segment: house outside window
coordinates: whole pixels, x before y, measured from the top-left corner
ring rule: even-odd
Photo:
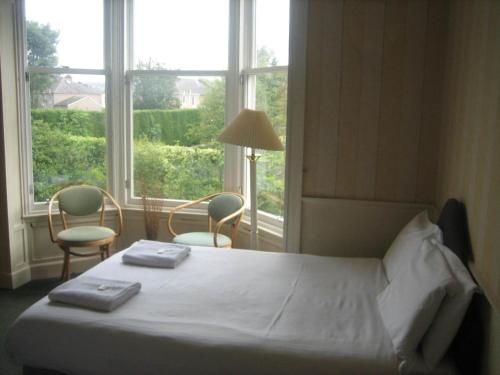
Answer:
[[[126,207],[139,205],[143,194],[167,200],[167,206],[223,190],[248,192],[248,179],[242,148],[221,144],[217,139],[224,126],[245,106],[266,111],[281,139],[285,143],[288,33],[288,0],[273,1],[275,8],[264,5],[267,1],[205,0],[162,1],[158,0],[125,1],[93,0],[25,0],[19,2],[19,70],[26,77],[23,145],[26,186],[25,214],[46,210],[45,202],[58,189],[74,183],[94,184],[111,191]],[[267,219],[273,220],[283,215],[284,153],[264,152],[259,167],[259,208]],[[186,18],[191,26],[181,36],[176,30],[185,29]],[[268,34],[278,34],[277,38],[265,39]],[[80,17],[67,17],[77,12]]]

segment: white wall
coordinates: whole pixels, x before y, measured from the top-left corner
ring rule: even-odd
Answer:
[[[14,12],[15,2],[11,0],[1,0],[0,5],[0,55],[2,86],[3,127],[5,157],[1,159],[5,164],[5,176],[3,176],[7,195],[7,203],[6,212],[0,212],[0,214],[7,218],[9,230],[9,240],[3,242],[0,250],[3,254],[2,258],[6,256],[10,257],[10,270],[0,269],[0,286],[15,287],[29,280],[30,276],[30,270],[28,260],[27,240],[25,226],[22,220],[21,191],[21,167],[19,147],[19,129],[16,81],[15,37]]]

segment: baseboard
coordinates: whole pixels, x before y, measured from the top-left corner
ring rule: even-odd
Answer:
[[[31,268],[28,266],[26,266],[12,273],[6,273],[4,272],[0,273],[0,288],[9,289],[15,289],[27,283],[31,280]]]
[[[0,289],[12,289],[12,278],[10,273],[2,272],[0,272]]]

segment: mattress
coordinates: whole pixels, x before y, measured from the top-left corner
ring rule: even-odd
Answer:
[[[6,340],[6,349],[13,360],[26,366],[47,368],[73,374],[256,374],[397,374],[398,363],[377,309],[376,296],[387,284],[381,260],[365,258],[334,258],[300,254],[269,253],[245,250],[227,250],[193,247],[190,255],[177,269],[160,269],[122,264],[120,252],[81,275],[142,282],[141,292],[112,313],[97,312],[50,302],[44,298],[25,311],[12,326]]]

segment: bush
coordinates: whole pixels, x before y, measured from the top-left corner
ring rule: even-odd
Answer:
[[[196,131],[190,130],[199,126],[201,119],[199,109],[179,109],[177,110],[135,110],[133,115],[134,125],[134,139],[145,139],[154,142],[162,142],[169,145],[183,145],[190,146],[198,143]],[[96,137],[105,137],[106,111],[93,111],[66,109],[50,109],[32,109],[32,125],[40,121],[48,125],[51,131],[60,131],[70,135]]]
[[[150,191],[162,191],[162,198],[194,200],[203,196],[223,190],[223,149],[176,146],[166,145],[159,143],[140,140],[134,143],[134,192],[136,196],[141,196],[141,183],[145,182]]]
[[[32,124],[41,121],[48,125],[50,130],[63,132],[67,134],[79,136],[101,137],[105,137],[105,132],[106,112],[102,111],[70,110],[66,109],[32,109]]]
[[[141,110],[134,113],[135,121],[140,125],[133,130],[138,134],[134,143],[134,190],[136,197],[141,195],[141,182],[145,182],[152,191],[160,191],[163,198],[192,200],[224,189],[223,180],[224,166],[223,146],[218,143],[206,148],[199,146],[191,146],[193,140],[188,137],[189,131],[183,134],[181,130],[199,124],[199,112],[195,110]],[[104,112],[94,112],[73,110],[33,109],[32,130],[33,170],[35,201],[42,202],[48,199],[59,189],[70,184],[87,183],[106,188],[106,142],[104,136],[104,126],[99,127],[99,123],[104,124]],[[283,201],[284,181],[283,176],[284,154],[277,152],[265,152],[259,163],[258,172],[259,209],[279,215],[283,214]]]
[[[283,216],[284,208],[284,175],[285,153],[278,151],[264,151],[261,158],[259,160],[257,168],[257,190],[258,194],[257,198],[258,204],[258,209],[279,216]]]
[[[52,129],[51,125],[41,120],[35,120],[32,124],[33,137],[32,141],[34,190],[36,202],[42,202],[48,199],[57,191],[67,185],[78,183],[87,183],[106,188],[106,147],[105,138],[92,137],[88,136],[69,135],[59,130]]]
[[[133,131],[135,140],[144,139],[153,142],[161,142],[167,145],[180,145],[191,146],[198,143],[196,139],[192,136],[193,132],[189,130],[200,125],[200,111],[196,109],[177,109],[175,110],[135,110],[133,114]]]

